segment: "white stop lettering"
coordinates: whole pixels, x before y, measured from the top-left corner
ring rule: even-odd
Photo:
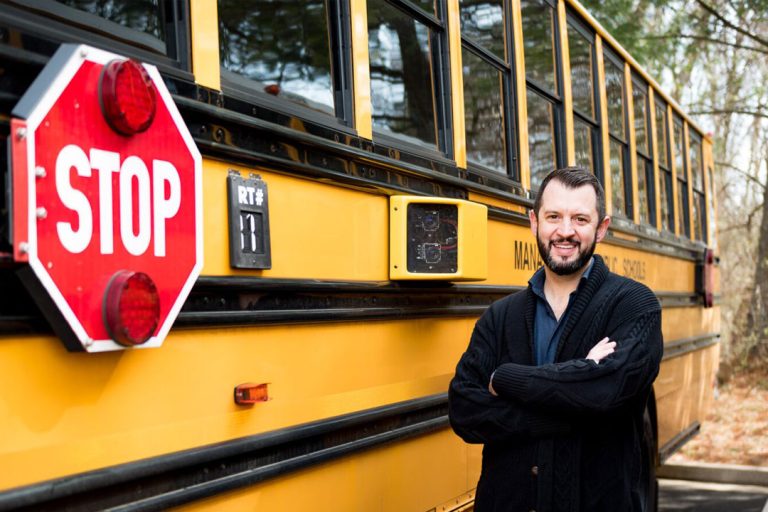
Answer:
[[[181,201],[181,185],[178,171],[169,161],[152,160],[152,176],[150,181],[149,171],[143,160],[137,156],[128,156],[122,162],[119,153],[93,148],[88,156],[78,145],[70,144],[61,149],[56,159],[55,178],[56,189],[63,206],[77,213],[78,219],[76,230],[70,222],[56,222],[57,233],[62,246],[71,253],[82,253],[90,244],[93,237],[93,212],[85,192],[72,187],[71,174],[72,168],[81,177],[91,177],[94,168],[99,175],[98,191],[99,247],[100,254],[112,254],[114,250],[114,234],[112,173],[118,172],[119,204],[119,230],[121,243],[130,254],[138,256],[146,252],[152,239],[154,242],[153,255],[161,257],[166,256],[166,222],[178,213]],[[134,182],[136,186],[136,201],[138,226],[134,226]],[[167,182],[170,195],[165,195]]]

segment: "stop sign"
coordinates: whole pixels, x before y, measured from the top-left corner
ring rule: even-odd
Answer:
[[[127,60],[117,55],[85,46],[62,45],[13,110],[11,142],[13,205],[12,235],[15,260],[29,263],[19,271],[27,287],[68,349],[95,352],[125,348],[109,323],[107,292],[116,277],[134,273],[144,278],[145,287],[154,294],[150,309],[154,320],[141,347],[160,346],[202,268],[202,211],[201,156],[156,67],[131,63],[145,86],[134,91],[135,81],[119,91],[146,122],[134,134],[121,129],[120,119],[109,118],[104,92],[107,71]],[[123,300],[119,313],[129,319],[146,311],[132,312],[132,300]]]

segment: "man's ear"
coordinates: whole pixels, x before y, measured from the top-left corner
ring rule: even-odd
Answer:
[[[538,223],[536,215],[533,209],[530,209],[529,212],[530,227],[532,232],[535,238],[537,234]]]
[[[606,216],[598,225],[596,235],[596,242],[600,242],[603,240],[607,233],[611,220],[610,216]]]

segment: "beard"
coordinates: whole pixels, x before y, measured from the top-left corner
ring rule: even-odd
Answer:
[[[540,238],[537,233],[536,239],[539,252],[546,266],[556,274],[562,276],[574,274],[583,268],[593,256],[597,241],[595,237],[592,242],[585,250],[581,250],[581,247],[575,239],[571,238],[563,238],[551,241],[547,243]],[[572,261],[558,261],[551,255],[551,248],[553,244],[561,243],[566,242],[576,244],[579,248],[576,259]]]

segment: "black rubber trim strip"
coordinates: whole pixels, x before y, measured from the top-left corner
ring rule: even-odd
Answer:
[[[662,464],[685,444],[699,433],[701,425],[698,421],[694,421],[692,424],[675,436],[663,446],[661,448],[659,452],[660,464]]]
[[[238,276],[204,276],[199,278],[174,324],[174,328],[192,328],[196,327],[357,321],[378,319],[386,320],[433,317],[478,317],[493,302],[509,294],[522,290],[523,286],[481,285],[464,284],[331,281],[274,279]],[[51,328],[19,279],[18,274],[11,269],[0,269],[0,279],[7,293],[0,297],[0,334],[49,333]],[[699,295],[684,293],[662,292],[657,295],[664,309],[676,307],[699,307],[703,301]]]
[[[374,447],[448,428],[447,394],[443,393],[271,432],[65,477],[7,491],[0,493],[0,511],[97,510],[130,511],[148,511],[161,510],[213,496]]]
[[[694,352],[719,343],[720,337],[720,333],[712,333],[688,338],[675,340],[664,345],[664,352],[662,360],[666,360],[672,358],[681,356],[691,352]]]

